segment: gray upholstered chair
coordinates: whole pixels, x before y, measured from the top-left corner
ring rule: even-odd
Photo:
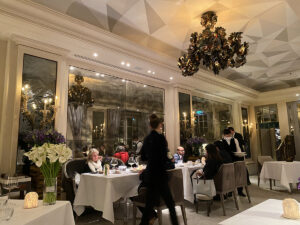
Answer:
[[[223,215],[226,216],[225,208],[224,203],[224,195],[231,192],[233,193],[235,204],[237,209],[239,210],[238,201],[237,203],[236,189],[235,180],[234,169],[234,165],[233,163],[230,163],[226,164],[222,164],[218,172],[214,178],[215,185],[216,189],[216,193],[220,195],[221,202],[223,210]]]
[[[246,166],[245,161],[236,161],[238,162],[234,162],[234,166],[235,180],[235,184],[236,188],[240,188],[241,187],[245,188],[247,195],[249,203],[251,203],[251,201],[248,188],[247,175],[247,170]]]
[[[168,171],[169,177],[169,186],[176,206],[180,206],[181,207],[184,223],[186,225],[187,225],[187,220],[184,202],[183,177],[181,169],[173,169]],[[146,198],[145,197],[146,191],[145,191],[140,194],[139,195],[132,198],[133,206],[133,224],[135,225],[136,223],[136,219],[137,207],[145,207],[145,202]],[[162,225],[162,210],[166,208],[167,208],[165,204],[161,198],[159,204],[153,209],[157,210],[158,215],[159,225]]]
[[[264,162],[270,161],[274,161],[274,159],[270,156],[259,156],[257,157],[258,175],[257,173],[258,177],[258,187],[260,184],[260,175]],[[270,188],[272,191],[272,179],[269,179],[270,184]],[[274,187],[275,185],[275,179],[274,181]]]
[[[88,172],[87,159],[88,158],[79,158],[77,159],[72,159],[68,161],[63,165],[62,174],[62,186],[64,190],[66,193],[66,198],[72,203],[73,203],[77,189],[77,186],[75,182],[75,177],[76,173],[80,174],[86,172]]]
[[[197,193],[199,194],[194,194],[194,203],[196,211],[197,214],[198,212],[199,206],[199,202],[206,202],[207,204],[207,216],[209,216],[211,211],[211,206],[213,203],[213,196],[209,196],[204,194],[201,194]],[[193,179],[196,179],[196,172],[193,172],[191,176],[191,181],[193,185]]]

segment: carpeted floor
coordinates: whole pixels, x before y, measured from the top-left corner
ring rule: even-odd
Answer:
[[[215,201],[212,207],[212,211],[210,217],[206,217],[206,204],[204,203],[200,206],[200,210],[197,215],[193,205],[186,201],[186,210],[188,221],[188,225],[196,225],[200,224],[211,225],[215,225],[226,219],[255,205],[268,199],[275,199],[294,198],[300,202],[300,191],[294,190],[292,194],[289,193],[277,183],[273,190],[269,190],[269,183],[261,183],[260,187],[257,186],[257,177],[253,176],[251,179],[252,184],[249,188],[252,202],[253,203],[249,204],[247,198],[243,198],[239,197],[238,201],[239,203],[240,211],[236,210],[233,198],[231,198],[225,201],[225,204],[227,216],[223,216],[222,210],[220,202]],[[76,225],[106,225],[113,224],[101,218],[100,213],[93,210],[87,210],[85,214],[76,219]],[[115,224],[120,225],[124,223],[122,219],[123,213],[122,206],[117,206],[115,210],[115,215],[116,219]],[[167,225],[171,224],[169,220],[168,210],[163,211],[163,224]],[[181,212],[178,207],[177,213],[181,225],[183,223]],[[132,224],[132,220],[130,218],[127,224]],[[137,225],[139,222],[137,220]],[[157,222],[154,224],[158,224]]]

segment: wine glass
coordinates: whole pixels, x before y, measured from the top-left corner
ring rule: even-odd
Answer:
[[[131,167],[132,170],[132,165],[134,165],[136,163],[134,157],[130,157],[128,161],[128,163]]]
[[[113,168],[114,170],[115,168],[118,164],[118,160],[114,158],[113,157],[110,163]]]

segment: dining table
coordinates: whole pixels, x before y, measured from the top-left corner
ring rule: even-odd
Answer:
[[[272,179],[280,182],[280,184],[284,187],[290,192],[292,191],[292,184],[296,184],[299,183],[299,179],[300,175],[299,170],[300,172],[300,161],[287,162],[285,161],[268,161],[263,163],[263,166],[260,175],[260,179],[265,181],[266,180]]]
[[[75,225],[74,217],[73,214],[72,207],[69,201],[58,201],[53,205],[47,205],[46,207],[40,199],[38,203],[38,207],[30,209],[24,209],[24,200],[17,200],[9,199],[7,205],[12,208],[14,211],[11,218],[7,221],[0,221],[0,224],[11,225]]]
[[[113,204],[122,198],[126,199],[133,196],[137,195],[138,187],[140,183],[139,176],[139,172],[132,172],[128,170],[119,174],[111,173],[107,175],[101,174],[93,174],[87,173],[81,174],[79,186],[74,200],[73,209],[79,217],[84,211],[86,206],[90,206],[99,211],[103,211],[102,217],[113,223],[114,223],[114,211]]]
[[[219,223],[221,225],[257,225],[255,224],[262,225],[298,225],[300,224],[300,220],[287,219],[282,216],[283,214],[282,200],[270,199],[267,200],[246,210],[242,212]]]

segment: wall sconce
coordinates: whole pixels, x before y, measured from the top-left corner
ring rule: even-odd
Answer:
[[[29,209],[38,207],[38,194],[35,192],[31,192],[27,193],[24,199],[24,209]]]

